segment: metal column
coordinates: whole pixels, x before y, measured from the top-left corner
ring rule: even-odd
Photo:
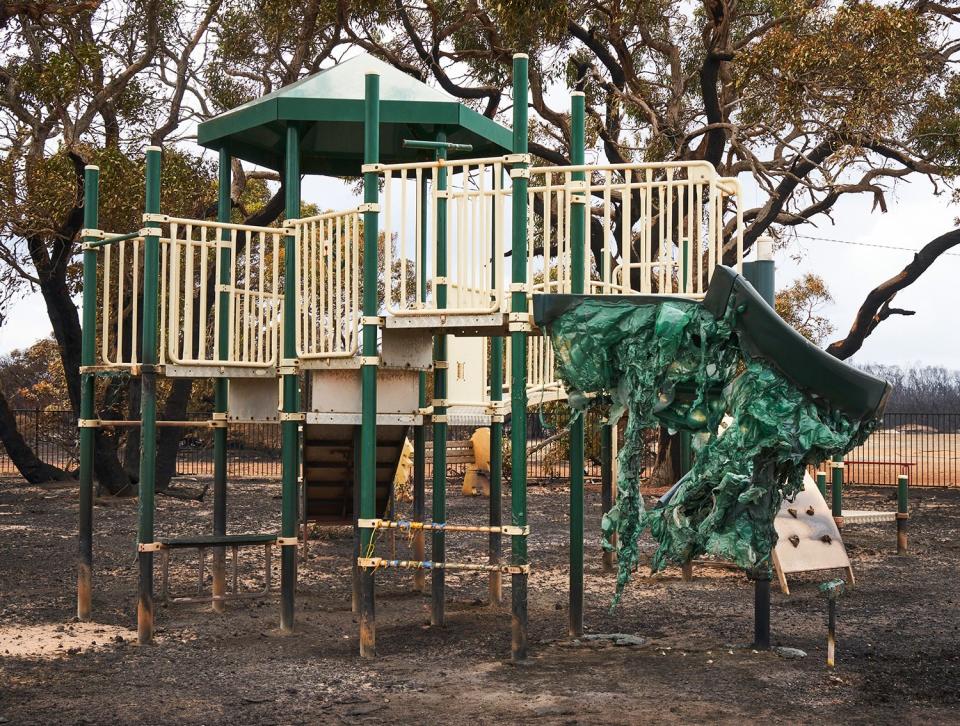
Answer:
[[[526,475],[526,414],[527,406],[526,383],[526,369],[528,325],[522,321],[528,316],[527,279],[527,215],[528,163],[518,163],[511,171],[513,185],[512,194],[512,281],[515,286],[511,294],[511,313],[518,319],[510,324],[511,354],[511,485],[512,525],[523,527],[527,526]],[[513,154],[526,154],[528,150],[528,55],[516,54],[513,59],[514,106],[513,111]],[[528,642],[527,603],[528,574],[515,572],[511,577],[512,615],[512,632],[511,655],[515,660],[526,659]],[[527,538],[515,535],[512,539],[511,565],[527,565]]]
[[[502,336],[493,336],[490,341],[490,400],[496,407],[492,416],[490,431],[490,477],[489,500],[489,526],[494,527],[502,526],[503,428],[503,413],[497,405],[503,398],[503,384],[504,342]],[[499,606],[502,601],[502,572],[493,570],[489,575],[489,601],[492,606]],[[488,562],[492,565],[500,565],[502,558],[502,538],[500,534],[491,532],[488,541]],[[503,261],[496,256],[496,238],[491,240],[491,287],[496,290],[501,284],[500,267]],[[492,220],[492,234],[496,235],[500,220],[496,219],[496,204],[493,202],[491,212]],[[496,188],[498,182],[503,187],[503,173],[501,169],[499,180],[494,179],[491,187]]]
[[[583,415],[577,415],[570,427],[569,435],[570,487],[569,611],[568,634],[575,638],[583,635],[584,572],[583,567],[584,545],[584,422]],[[586,225],[585,215],[588,201],[585,193],[571,194],[570,219],[571,274],[571,293],[581,294],[585,293]],[[571,100],[571,125],[570,158],[573,166],[584,165],[585,143],[585,100],[583,92],[573,92]],[[585,181],[585,172],[576,170],[572,175],[572,181]]]
[[[369,205],[364,213],[363,269],[363,328],[361,378],[360,487],[360,517],[368,520],[376,517],[376,425],[377,401],[377,326],[378,302],[377,287],[379,222],[376,207],[379,200],[378,175],[374,172],[365,172],[363,176],[364,204]],[[376,656],[375,594],[374,572],[372,568],[363,568],[360,573],[360,655],[366,657]],[[366,165],[379,163],[379,75],[371,73],[365,76],[364,159]],[[366,556],[374,534],[372,528],[362,528],[360,534],[360,556]]]
[[[79,551],[77,579],[77,618],[82,621],[90,620],[92,607],[92,577],[93,481],[96,429],[88,426],[81,426],[79,430]],[[83,256],[82,330],[81,366],[92,366],[95,362],[97,273],[97,253],[92,249],[84,249]],[[99,167],[87,165],[84,174],[84,228],[92,230],[98,228],[99,180]],[[85,421],[94,419],[95,374],[84,371],[81,375],[81,391],[80,418]],[[95,238],[87,237],[83,242],[92,242]]]
[[[213,455],[214,471],[213,494],[213,533],[217,536],[226,535],[227,457],[227,433],[225,418],[228,406],[228,379],[220,377],[214,381],[214,418],[218,420],[213,433]],[[219,175],[217,221],[223,223],[229,223],[231,214],[231,157],[223,147],[219,153]],[[213,610],[223,612],[226,603],[221,599],[226,593],[226,572],[225,547],[214,548],[213,559]],[[219,298],[219,322],[218,357],[224,361],[229,355],[230,293],[222,287],[217,294]],[[220,272],[218,280],[219,285],[224,286],[231,284],[232,253],[229,244],[223,244],[219,251]],[[222,230],[221,239],[226,243],[230,240],[230,231]]]
[[[280,627],[283,632],[292,632],[294,625],[296,579],[297,487],[299,468],[299,423],[295,416],[300,410],[298,374],[293,366],[297,358],[295,333],[296,305],[296,270],[295,237],[289,233],[284,240],[284,279],[282,364],[284,371],[282,378],[282,395],[283,416],[281,420],[282,495],[281,512],[281,535],[284,541],[281,546],[281,604]],[[285,213],[287,221],[298,218],[300,214],[300,129],[292,123],[286,127],[284,167]]]
[[[138,640],[141,644],[150,643],[153,637],[154,623],[153,578],[153,556],[156,467],[156,389],[158,286],[160,270],[159,265],[159,234],[150,234],[145,237],[144,249],[143,308],[141,366],[141,443],[139,477],[138,559],[139,563],[137,620],[138,624]],[[148,215],[160,213],[160,190],[161,148],[156,146],[148,146],[146,152],[145,211]],[[157,233],[155,222],[147,222],[145,226]]]
[[[423,522],[425,518],[426,425],[422,423],[414,428],[413,512],[413,522]],[[419,204],[421,209],[420,238],[420,269],[416,270],[420,286],[420,303],[426,302],[427,282],[427,242],[429,230],[427,180],[423,178],[420,188]],[[414,532],[413,541],[414,559],[421,562],[425,561],[425,535],[423,529]],[[421,410],[427,408],[427,373],[422,371],[419,375],[419,393],[418,404]],[[414,571],[414,589],[422,593],[426,592],[425,573],[419,568]]]

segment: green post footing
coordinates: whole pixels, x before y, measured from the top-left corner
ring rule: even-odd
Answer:
[[[141,443],[139,477],[139,509],[138,544],[152,544],[154,539],[154,523],[156,471],[156,389],[158,286],[160,272],[159,261],[159,236],[149,235],[144,240],[143,283],[143,304],[141,367]],[[152,642],[154,627],[153,574],[153,551],[138,551],[139,564],[137,617],[139,643]],[[146,152],[146,176],[145,213],[160,213],[160,190],[161,148],[151,145]]]
[[[826,500],[826,473],[819,470],[816,474],[816,485],[820,492],[822,497]]]
[[[226,535],[227,510],[226,506],[227,486],[227,427],[218,427],[213,431],[213,457],[214,471],[213,494],[213,534],[219,536]],[[225,148],[219,151],[219,175],[217,221],[223,223],[229,223],[231,215],[231,157]],[[219,293],[219,338],[217,342],[217,354],[222,361],[229,357],[230,293],[223,289]],[[226,573],[225,548],[219,547],[213,551],[213,579],[212,590],[215,597],[223,597],[226,593]],[[228,381],[223,377],[214,380],[214,413],[226,414],[228,407]],[[220,271],[218,281],[219,285],[229,285],[231,281],[232,254],[228,245],[223,245],[219,254]],[[213,599],[213,610],[222,613],[226,606],[223,600]],[[225,242],[230,240],[230,231],[223,230],[220,237]]]
[[[361,368],[360,518],[371,519],[376,518],[376,424],[377,402],[377,364],[365,362]],[[363,269],[363,314],[366,320],[374,319],[378,313],[377,277],[379,266],[378,241],[379,233],[377,212],[367,211],[364,216]],[[360,573],[360,654],[364,657],[374,657],[376,652],[375,590],[374,571],[370,568],[363,568]],[[380,108],[378,75],[370,73],[365,76],[364,163],[374,164],[379,162],[379,126]],[[365,322],[363,326],[362,354],[368,361],[377,358],[377,323]],[[379,199],[378,174],[368,171],[364,176],[364,203],[376,205]],[[360,554],[366,556],[374,533],[371,528],[362,528],[360,534]]]
[[[512,330],[511,335],[511,485],[512,525],[527,526],[526,473],[527,405],[526,384],[527,330]],[[512,200],[512,282],[525,287],[527,281],[527,232],[528,180],[521,175],[513,179]],[[513,154],[526,154],[528,150],[528,57],[524,54],[516,54],[513,60],[514,105],[513,110]],[[512,634],[511,653],[514,660],[527,658],[527,574],[513,574],[511,579],[512,615]],[[512,537],[511,563],[515,565],[527,565],[527,539],[523,537]],[[511,309],[513,313],[526,314],[528,310],[527,294],[521,290],[511,292]],[[520,163],[515,166],[524,170],[529,165],[525,163]]]
[[[576,420],[570,425],[570,489],[569,602],[568,634],[575,639],[583,634],[584,573],[583,562],[584,548],[584,420],[582,415],[577,415]],[[584,194],[577,194],[571,199],[570,216],[571,278],[571,293],[581,294],[585,293],[586,223],[585,216],[588,200]],[[573,166],[584,165],[585,145],[585,101],[583,92],[573,92],[571,100],[571,124],[570,157]],[[577,171],[572,174],[573,181],[585,181],[584,171]]]
[[[79,504],[77,594],[77,618],[82,621],[90,620],[92,609],[92,577],[93,487],[95,428],[81,427],[79,431]],[[81,366],[91,366],[95,364],[97,273],[97,252],[87,248],[83,253],[82,323]],[[84,168],[84,229],[98,229],[99,179],[99,168],[91,165]],[[82,373],[81,378],[80,418],[86,420],[94,418],[95,379],[93,373]],[[88,237],[83,242],[92,242],[96,238]]]
[[[898,478],[897,502],[898,502],[896,522],[897,528],[897,553],[900,555],[905,555],[908,548],[907,535],[907,525],[909,517],[908,502],[908,476],[902,473]]]
[[[281,506],[281,535],[285,538],[295,538],[297,526],[297,484],[299,469],[299,423],[295,420],[282,420],[281,425],[282,497]],[[286,362],[297,359],[295,334],[296,296],[292,292],[296,287],[296,271],[295,236],[287,235],[284,240],[284,283],[286,292],[283,302],[283,336],[282,357]],[[300,132],[296,125],[290,124],[286,127],[284,183],[285,195],[285,216],[288,221],[300,216]],[[294,625],[296,578],[297,580],[296,546],[281,546],[281,600],[280,627],[282,632],[292,632]],[[300,407],[298,374],[287,373],[282,376],[282,404],[284,413],[296,414]]]
[[[446,523],[446,447],[447,439],[446,406],[433,405],[433,480],[432,521],[440,523]],[[434,335],[434,401],[447,399],[447,335],[441,330]],[[446,279],[448,266],[447,253],[447,214],[446,199],[440,196],[436,203],[436,276]],[[445,570],[434,568],[431,572],[431,626],[443,626],[445,619]],[[441,530],[433,530],[431,558],[434,562],[445,562],[445,533]],[[438,282],[436,292],[437,308],[443,310],[447,304],[447,284]],[[441,131],[435,136],[439,145],[435,152],[435,159],[441,160],[447,157],[445,132]],[[436,192],[444,192],[447,188],[447,171],[444,166],[437,171]]]

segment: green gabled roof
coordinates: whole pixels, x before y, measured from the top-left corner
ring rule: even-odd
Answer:
[[[363,156],[364,78],[370,71],[380,75],[381,120],[380,151],[382,164],[425,160],[425,151],[402,148],[404,138],[431,139],[441,129],[447,133],[448,141],[473,145],[473,152],[450,153],[450,158],[467,158],[510,153],[512,136],[510,130],[412,77],[369,55],[361,55],[314,74],[200,124],[197,132],[200,145],[213,149],[226,148],[232,156],[282,172],[285,132],[288,123],[300,123],[304,130],[301,142],[301,173],[343,176],[359,174]]]

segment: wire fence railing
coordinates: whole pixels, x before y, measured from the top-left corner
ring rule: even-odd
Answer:
[[[879,429],[862,445],[847,455],[845,476],[848,483],[878,485],[895,485],[897,474],[909,473],[912,486],[960,487],[960,413],[888,413]],[[528,413],[527,478],[532,483],[563,483],[569,476],[567,428],[571,419],[566,409]],[[76,470],[78,462],[77,422],[72,412],[59,410],[15,410],[14,414],[20,434],[41,460],[68,471]],[[228,428],[228,475],[232,477],[269,478],[280,476],[280,427],[275,424],[235,423]],[[213,474],[213,431],[205,429],[187,429],[181,440],[177,454],[177,474],[184,476],[207,477]],[[588,412],[585,417],[585,476],[598,479],[601,474],[600,448],[601,418],[599,412]],[[477,426],[449,426],[449,439],[454,440],[470,439]],[[17,475],[17,469],[0,444],[0,475]],[[463,475],[465,464],[448,467],[448,475],[452,477]],[[203,419],[210,415],[205,413],[191,413],[189,419]],[[509,421],[505,427],[505,446],[509,446]],[[432,427],[427,426],[427,439],[432,439]]]

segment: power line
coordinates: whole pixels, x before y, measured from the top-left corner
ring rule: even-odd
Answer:
[[[864,247],[877,248],[886,250],[905,251],[917,254],[920,250],[901,246],[851,241],[833,238],[799,234],[795,234],[796,237],[810,240],[821,241]],[[960,253],[944,252],[939,256],[947,256],[960,257]]]

